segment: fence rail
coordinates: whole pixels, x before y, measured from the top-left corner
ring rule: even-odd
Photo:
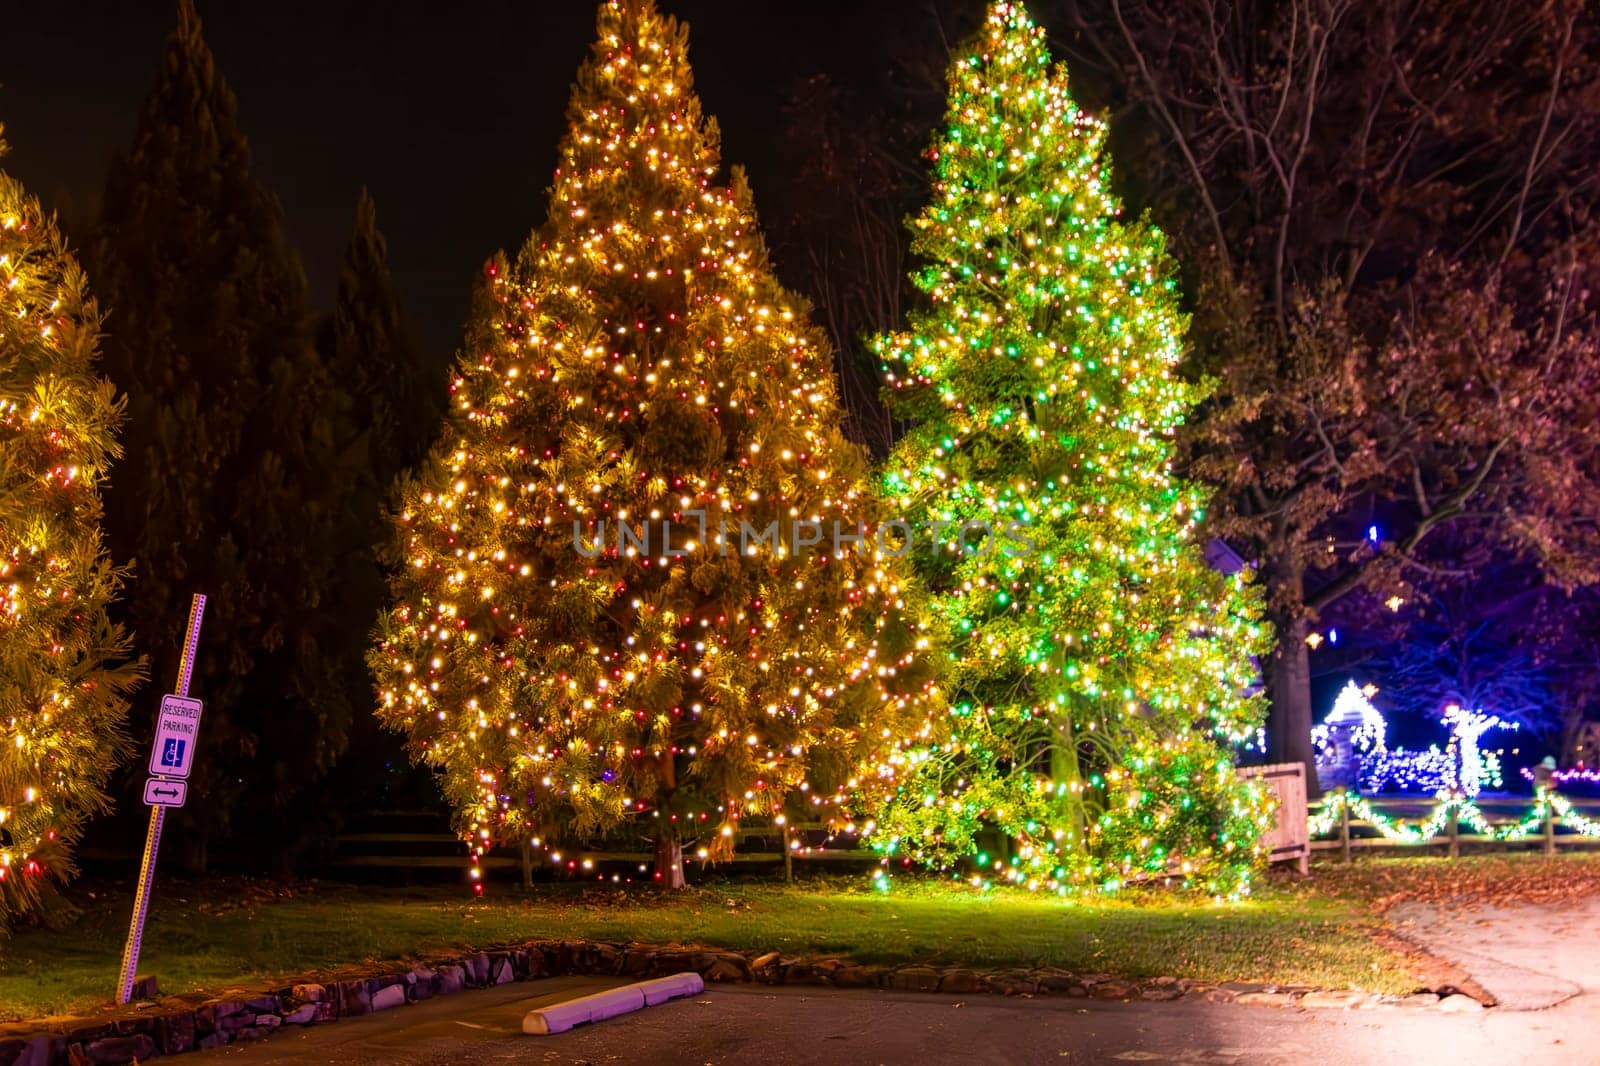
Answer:
[[[1522,844],[1541,846],[1548,855],[1560,850],[1600,847],[1600,800],[1572,801],[1554,792],[1541,792],[1533,797],[1395,796],[1367,797],[1340,791],[1302,808],[1311,852],[1338,852],[1348,860],[1354,852],[1382,848],[1440,848],[1453,857],[1463,849]],[[449,829],[446,815],[430,812],[400,816],[374,812],[359,829],[341,836],[339,853],[326,868],[330,875],[406,871],[436,877],[471,866],[464,843]],[[794,824],[787,827],[742,827],[734,832],[740,843],[730,862],[739,865],[874,863],[882,857],[849,838],[829,838],[822,824]],[[570,857],[596,864],[652,864],[653,854],[641,850],[579,851]],[[515,871],[524,864],[514,847],[497,849],[476,859],[483,871]],[[786,840],[806,845],[785,853],[780,846]]]
[[[1476,845],[1540,841],[1544,854],[1555,854],[1559,847],[1600,847],[1600,817],[1600,803],[1575,803],[1553,791],[1541,790],[1530,800],[1514,798],[1479,798],[1446,793],[1431,800],[1411,797],[1365,797],[1346,791],[1332,792],[1313,806],[1307,821],[1314,851],[1339,850],[1347,862],[1356,849],[1404,847],[1444,847],[1450,857],[1457,857],[1464,842]],[[1521,812],[1521,817],[1499,822],[1491,821],[1485,810]],[[1376,836],[1356,835],[1368,829]]]
[[[403,815],[374,810],[359,820],[358,827],[339,836],[337,852],[321,867],[327,876],[391,876],[396,870],[433,879],[453,873],[463,877],[473,865],[485,873],[521,870],[525,880],[539,869],[551,869],[549,864],[521,854],[515,845],[497,847],[486,854],[473,857],[467,844],[449,828],[448,816],[440,812],[407,812]],[[778,865],[789,871],[794,864],[877,863],[882,856],[860,846],[858,839],[848,835],[833,836],[823,823],[791,823],[788,827],[742,826],[732,831],[737,847],[728,862],[735,865]],[[573,849],[567,856],[586,872],[603,864],[653,864],[654,853],[640,850]]]

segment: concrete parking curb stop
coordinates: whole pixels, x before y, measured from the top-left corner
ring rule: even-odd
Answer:
[[[549,1035],[567,1031],[579,1025],[601,1021],[679,998],[700,994],[705,988],[703,980],[698,974],[689,973],[654,979],[600,992],[529,1011],[524,1017],[523,1032],[534,1035]]]

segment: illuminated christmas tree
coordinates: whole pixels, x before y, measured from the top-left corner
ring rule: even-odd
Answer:
[[[1050,888],[1172,874],[1217,892],[1235,891],[1253,857],[1262,800],[1233,775],[1228,746],[1255,728],[1260,716],[1251,655],[1262,647],[1254,599],[1242,580],[1208,569],[1196,540],[1203,493],[1172,473],[1173,433],[1203,392],[1177,375],[1185,326],[1163,237],[1148,222],[1124,220],[1110,186],[1104,123],[1073,104],[1064,68],[1052,64],[1043,34],[1018,3],[1000,2],[951,68],[947,127],[934,145],[934,199],[914,220],[915,285],[926,298],[907,331],[879,338],[893,411],[913,427],[892,452],[885,475],[885,493],[939,542],[915,556],[947,638],[951,739],[919,752],[920,769],[882,813],[881,848],[945,866],[978,852],[981,875]],[[986,830],[1009,842],[999,857],[980,848]]]
[[[123,403],[97,371],[100,315],[81,270],[50,219],[16,181],[0,171],[0,574],[5,588],[0,593],[0,929],[19,914],[36,913],[54,894],[54,884],[73,875],[72,850],[88,818],[110,806],[104,785],[128,748],[123,729],[130,691],[143,674],[142,664],[129,662],[130,641],[106,613],[123,580],[102,546],[100,488],[111,461],[121,455],[116,436]]]
[[[742,819],[830,818],[860,767],[875,775],[895,757],[903,715],[915,722],[921,693],[904,679],[916,648],[900,618],[901,587],[872,539],[873,505],[864,453],[843,439],[829,349],[799,300],[783,289],[770,269],[743,174],[721,180],[717,129],[694,95],[685,28],[644,0],[615,0],[599,8],[599,39],[578,75],[545,222],[510,269],[502,257],[489,265],[452,386],[452,411],[432,461],[405,490],[400,527],[405,567],[373,658],[385,722],[408,733],[417,757],[437,770],[464,832],[477,844],[530,841],[555,855],[557,844],[630,829],[655,840],[659,881],[680,885],[683,845],[712,861],[729,855]]]

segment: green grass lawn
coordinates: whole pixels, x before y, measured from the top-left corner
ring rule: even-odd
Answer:
[[[748,880],[712,880],[671,898],[646,888],[621,889],[562,884],[532,890],[493,886],[486,900],[474,900],[461,889],[388,890],[312,884],[285,889],[263,882],[220,878],[204,884],[162,878],[153,899],[140,972],[158,975],[163,993],[258,991],[302,976],[392,964],[460,950],[536,938],[583,937],[847,956],[860,962],[928,962],[982,966],[1047,965],[1131,977],[1163,975],[1403,992],[1418,985],[1413,963],[1382,939],[1382,910],[1399,899],[1551,902],[1600,892],[1600,855],[1490,855],[1447,861],[1435,857],[1361,858],[1354,866],[1320,863],[1309,882],[1274,875],[1247,902],[1229,906],[1151,891],[1091,902],[1074,902],[1011,891],[979,892],[959,886],[904,878],[882,894],[863,876],[808,879],[793,886]],[[127,894],[80,885],[72,892],[81,912],[60,930],[25,930],[0,943],[0,1021],[92,1009],[110,1002],[131,907]]]
[[[380,890],[321,885],[285,894],[253,882],[220,881],[207,888],[166,879],[155,893],[139,972],[158,975],[164,994],[264,988],[285,979],[533,938],[583,937],[847,956],[861,962],[923,961],[993,966],[1046,964],[1131,977],[1167,974],[1211,980],[1252,980],[1404,992],[1417,984],[1402,958],[1373,939],[1380,920],[1358,899],[1332,899],[1268,884],[1248,903],[1225,905],[1155,894],[1089,903],[907,880],[883,894],[856,877],[810,880],[794,886],[746,881],[712,882],[667,899],[648,889],[620,890],[561,885],[534,889],[492,888],[488,900],[472,900],[459,890]],[[130,908],[126,895],[77,892],[81,914],[62,930],[24,930],[0,946],[0,1020],[85,1010],[107,1003],[115,982]]]

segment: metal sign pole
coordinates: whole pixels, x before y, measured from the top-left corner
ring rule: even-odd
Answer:
[[[149,826],[137,885],[133,911],[121,966],[117,1003],[124,1005],[130,1002],[154,877],[166,806],[154,803],[151,807]],[[177,696],[186,698],[190,684],[206,597],[197,593],[193,598],[175,692]]]

